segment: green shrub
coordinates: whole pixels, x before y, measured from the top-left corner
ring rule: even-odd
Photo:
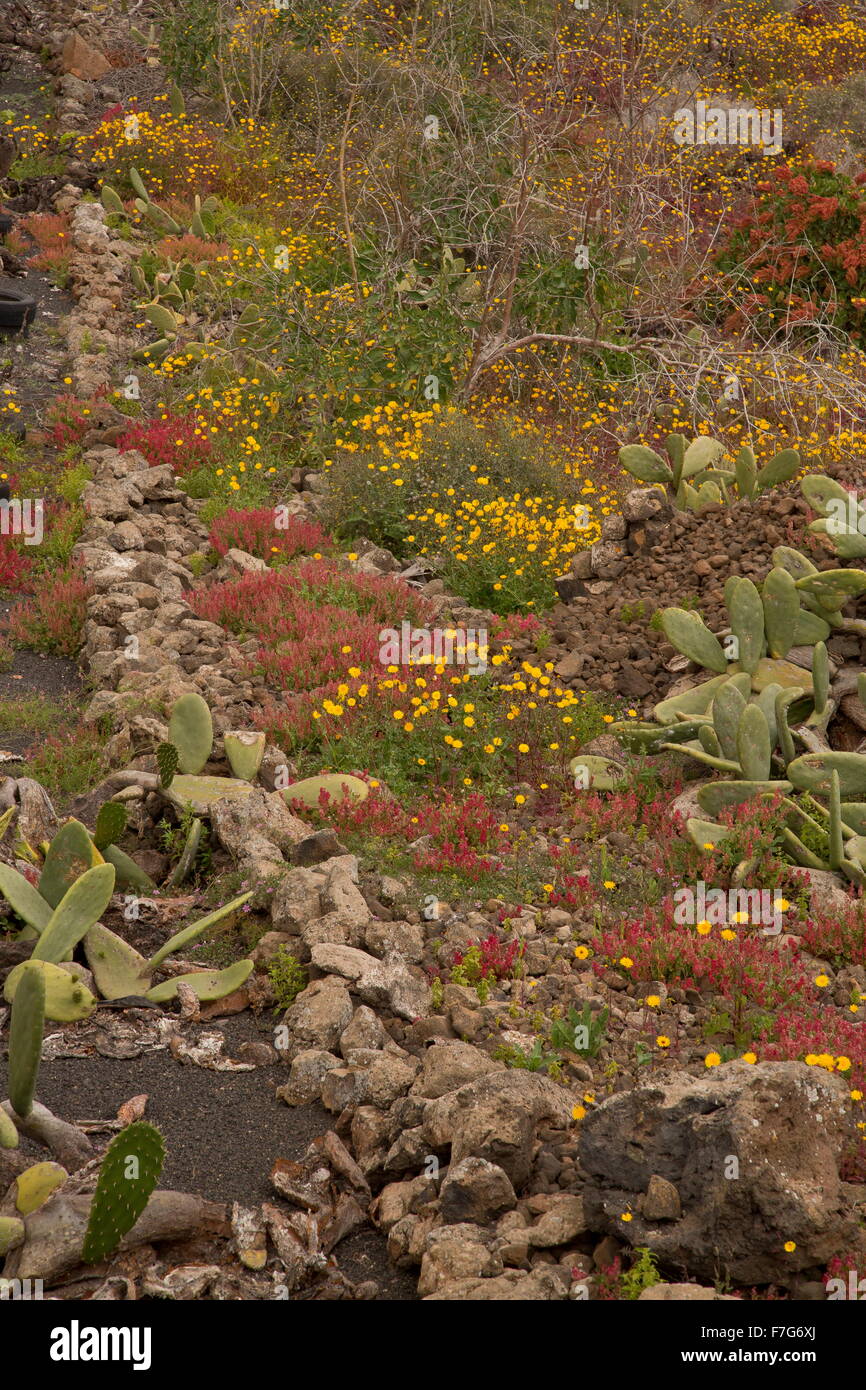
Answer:
[[[280,947],[268,966],[267,973],[273,989],[276,1008],[280,1011],[286,1010],[306,987],[308,980],[307,972],[294,955],[284,947]]]

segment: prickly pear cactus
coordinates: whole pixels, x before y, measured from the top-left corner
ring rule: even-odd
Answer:
[[[19,1137],[17,1129],[14,1123],[2,1108],[0,1108],[0,1148],[11,1149],[17,1148],[19,1144]]]
[[[108,801],[101,806],[97,815],[93,838],[94,845],[101,851],[117,841],[123,833],[126,827],[128,816],[126,809],[121,803]]]
[[[52,1161],[45,1161],[33,1165],[17,1176],[14,1186],[16,1212],[24,1216],[28,1215],[43,1205],[68,1178],[68,1172],[59,1163]]]
[[[283,796],[288,806],[297,801],[313,809],[320,809],[321,805],[320,797],[323,791],[331,802],[347,799],[360,802],[367,798],[369,791],[368,784],[354,775],[341,773],[314,776],[292,784],[283,790]]]
[[[25,1119],[31,1111],[41,1058],[45,1010],[45,984],[42,972],[28,962],[18,985],[12,1006],[9,1042],[9,1098],[15,1113]]]
[[[60,963],[102,915],[109,903],[114,890],[115,872],[113,865],[102,863],[88,870],[70,887],[56,908],[33,950],[33,959]]]
[[[266,737],[263,732],[253,731],[227,731],[224,736],[225,751],[234,776],[240,779],[252,782],[255,778],[261,765],[266,745]]]
[[[159,1179],[165,1157],[165,1148],[161,1133],[147,1122],[137,1121],[127,1127],[110,1144],[102,1163],[83,1245],[82,1258],[87,1263],[98,1262],[113,1251],[142,1214]]]
[[[16,1217],[5,1217],[0,1217],[0,1256],[24,1243],[26,1229],[23,1221]]]
[[[93,865],[102,862],[101,857],[95,850],[87,829],[81,822],[71,819],[59,829],[50,844],[39,881],[39,893],[49,904],[55,910],[69,888]]]
[[[169,726],[169,739],[177,749],[181,772],[194,775],[200,773],[211,754],[213,742],[213,726],[210,710],[205,700],[198,694],[191,692],[180,697],[173,706]]]
[[[179,758],[178,751],[174,744],[169,742],[162,742],[155,751],[160,783],[163,788],[168,788],[171,784],[179,766]]]

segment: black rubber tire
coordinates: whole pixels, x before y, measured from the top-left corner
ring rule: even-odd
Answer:
[[[0,328],[18,330],[32,323],[36,316],[37,310],[36,300],[7,283],[0,283]]]

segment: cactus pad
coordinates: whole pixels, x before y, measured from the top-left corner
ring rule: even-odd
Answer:
[[[24,962],[25,967],[18,985],[12,1006],[10,1027],[8,1081],[10,1102],[16,1114],[24,1118],[30,1113],[40,1064],[45,1012],[45,984],[42,972],[30,962]]]
[[[204,699],[196,693],[188,693],[176,701],[172,709],[169,727],[169,739],[178,750],[180,772],[193,775],[200,773],[211,754],[213,742],[213,728],[210,710]]]
[[[111,1143],[102,1162],[83,1244],[82,1259],[87,1263],[98,1262],[114,1251],[142,1214],[159,1179],[165,1157],[165,1150],[162,1135],[155,1127],[142,1120],[127,1126]]]
[[[101,806],[97,815],[93,838],[93,842],[98,850],[103,851],[123,834],[127,824],[128,814],[124,805],[117,802],[107,801]]]

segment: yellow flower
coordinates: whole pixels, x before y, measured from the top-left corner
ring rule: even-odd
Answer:
[[[719,1054],[711,1051],[704,1059],[706,1068],[712,1068],[721,1064],[721,1058]]]
[[[615,889],[617,885],[614,881],[609,880],[605,880],[603,885],[605,889],[610,890]]]
[[[645,1001],[646,1005],[653,1008],[659,1006],[661,1002],[660,996],[654,995],[648,995]]]
[[[820,974],[815,977],[814,984],[820,988],[824,988],[828,986],[830,982],[828,976],[825,974]]]
[[[621,1214],[620,1219],[624,1222],[630,1222],[633,1218],[631,1212],[625,1212]]]
[[[700,921],[696,925],[696,929],[699,935],[706,936],[711,932],[712,928],[711,923],[705,919]]]
[[[623,968],[627,969],[631,969],[634,963],[632,959],[626,956],[620,957],[619,963]]]
[[[579,945],[575,947],[574,952],[575,957],[580,960],[584,960],[588,958],[590,954],[589,948],[584,945]]]
[[[786,1253],[793,1253],[796,1249],[796,1242],[792,1241],[789,1241],[784,1244],[784,1249]]]
[[[757,1060],[757,1055],[753,1052],[748,1052],[744,1054],[742,1060],[750,1064],[756,1064],[758,1059]]]
[[[578,1121],[583,1119],[587,1113],[586,1109],[582,1105],[576,1104],[572,1110],[573,1120]]]
[[[659,1035],[656,1039],[656,1043],[659,1048],[664,1049],[668,1048],[670,1045],[670,1039],[664,1035]]]

